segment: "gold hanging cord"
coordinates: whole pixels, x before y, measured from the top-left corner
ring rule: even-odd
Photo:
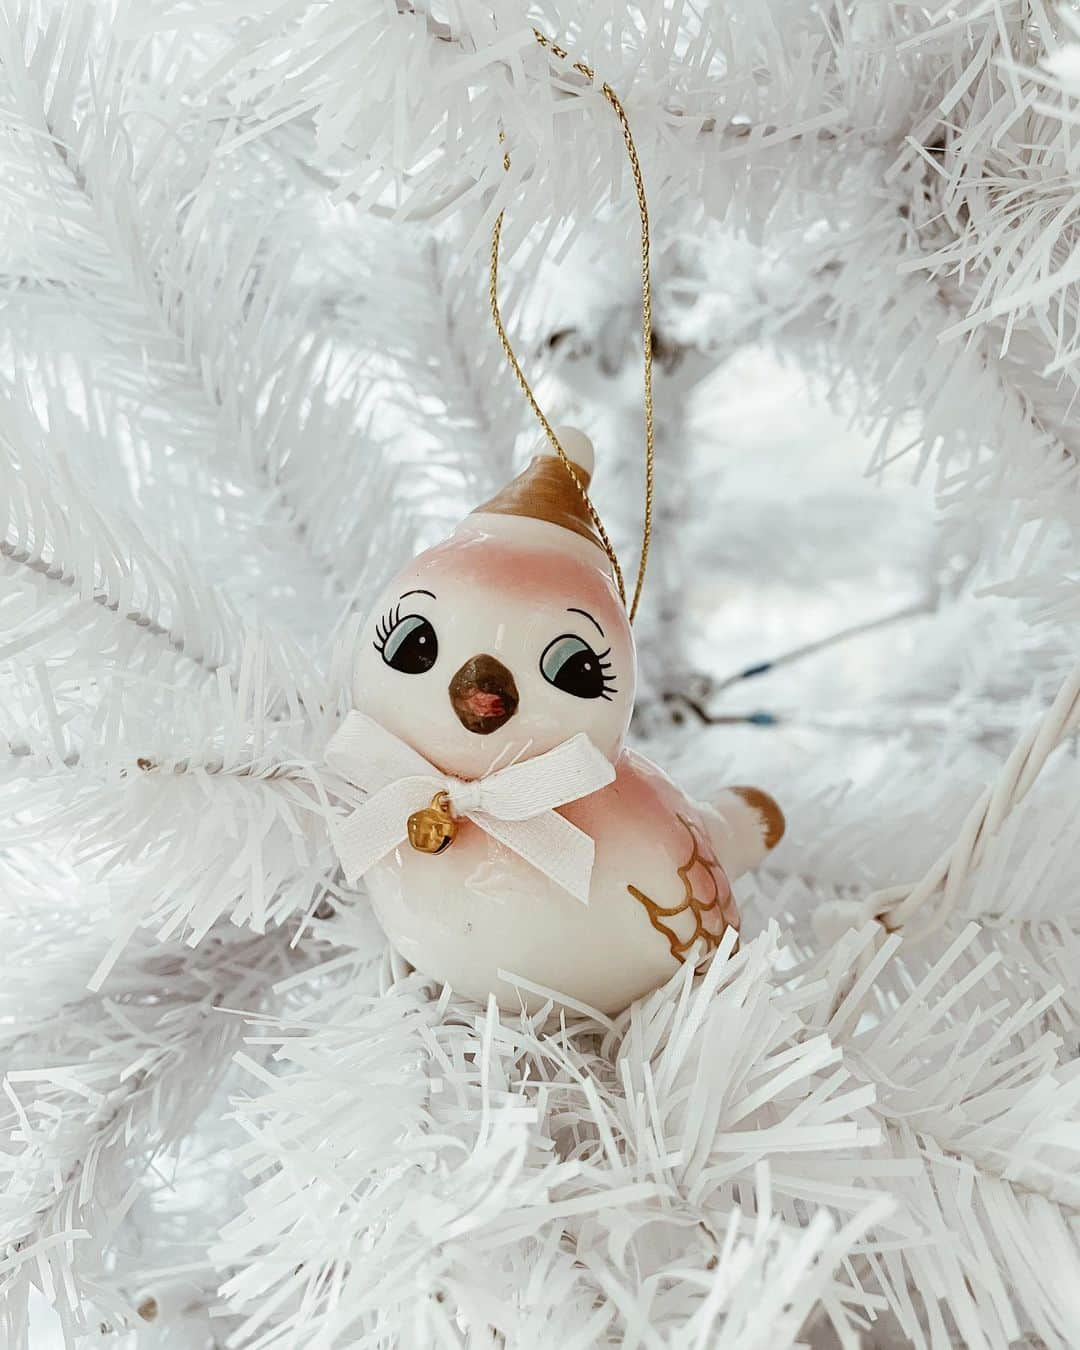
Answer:
[[[642,302],[642,334],[644,361],[645,469],[645,503],[641,553],[634,592],[629,608],[629,618],[632,623],[638,610],[646,568],[652,529],[654,461],[654,427],[652,381],[652,342],[649,216],[641,169],[628,120],[620,100],[606,81],[600,89],[619,120],[634,180],[640,216]],[[622,573],[611,542],[584,485],[581,481],[538,402],[514,353],[504,328],[497,299],[498,261],[504,212],[500,212],[494,224],[491,244],[489,299],[494,324],[507,359],[538,421],[581,495],[612,565],[620,596],[626,605],[626,594]],[[534,28],[536,41],[560,60],[567,60],[570,54]],[[595,71],[583,62],[573,62],[571,67],[595,84]],[[510,167],[510,156],[504,152],[504,170]]]

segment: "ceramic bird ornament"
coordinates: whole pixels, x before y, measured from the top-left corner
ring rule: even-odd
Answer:
[[[337,824],[335,839],[347,880],[364,876],[377,918],[394,947],[417,969],[480,1001],[492,993],[506,1010],[539,1006],[547,989],[611,1015],[667,980],[684,960],[700,960],[716,948],[726,927],[739,925],[729,883],[760,860],[783,834],[783,816],[771,797],[756,788],[729,787],[707,804],[692,801],[656,766],[624,746],[634,701],[635,651],[628,615],[582,496],[559,457],[542,451],[518,477],[464,520],[448,539],[418,556],[390,583],[361,633],[350,714],[327,748],[328,764],[357,793],[353,809]],[[582,433],[563,428],[557,435],[584,486],[592,476],[593,448]]]

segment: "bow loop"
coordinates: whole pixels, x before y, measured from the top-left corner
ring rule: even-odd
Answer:
[[[370,717],[353,710],[328,744],[325,760],[338,774],[370,795],[334,828],[335,847],[350,884],[406,838],[408,815],[426,805],[440,791],[448,793],[452,814],[469,820],[587,905],[595,852],[594,840],[553,809],[593,793],[615,779],[614,767],[582,732],[543,754],[513,764],[477,780],[461,780],[440,774],[424,757]]]
[[[481,807],[504,820],[524,820],[536,815],[535,804],[540,798],[551,808],[580,799],[613,780],[614,770],[607,758],[598,750],[584,733],[579,733],[546,753],[535,758],[514,763],[479,781],[483,802],[495,804]]]

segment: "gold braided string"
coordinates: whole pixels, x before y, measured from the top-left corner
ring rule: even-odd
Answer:
[[[642,335],[644,363],[645,467],[645,503],[641,553],[634,592],[629,607],[630,622],[636,617],[644,581],[652,530],[654,468],[654,421],[652,379],[652,337],[649,216],[641,168],[626,113],[615,91],[605,81],[600,89],[619,120],[634,180],[640,217],[642,306]],[[493,321],[505,355],[541,427],[581,495],[612,566],[620,596],[626,605],[626,595],[623,577],[613,546],[586,489],[539,404],[511,346],[503,325],[497,297],[498,263],[504,212],[500,212],[493,227],[491,245],[489,297]],[[569,59],[568,52],[534,29],[535,41],[561,60]],[[572,63],[572,68],[595,84],[594,69],[581,61]],[[504,170],[510,167],[510,155],[503,153]]]

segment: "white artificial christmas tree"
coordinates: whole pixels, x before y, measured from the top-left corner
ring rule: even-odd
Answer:
[[[1072,1347],[1080,1343],[1080,797],[1077,772],[1080,497],[1080,11],[1035,0],[726,0],[722,3],[425,0],[5,0],[0,6],[0,733],[2,737],[0,1346],[264,1350],[787,1346]],[[633,737],[700,796],[722,782],[760,782],[784,805],[789,833],[761,872],[738,883],[742,938],[613,1019],[562,1006],[528,1019],[453,996],[388,952],[360,889],[345,885],[328,830],[335,787],[323,751],[347,711],[356,631],[385,579],[507,479],[537,438],[487,310],[487,240],[505,209],[502,309],[543,408],[586,429],[598,448],[594,498],[628,574],[640,539],[641,453],[637,202],[604,80],[620,94],[641,158],[652,213],[658,514],[637,636],[642,677]]]

